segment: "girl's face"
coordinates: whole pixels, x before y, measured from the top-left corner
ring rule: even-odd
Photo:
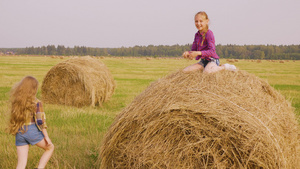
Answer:
[[[199,14],[195,16],[195,25],[197,29],[201,32],[207,28],[209,20],[207,19],[206,18],[204,15]]]

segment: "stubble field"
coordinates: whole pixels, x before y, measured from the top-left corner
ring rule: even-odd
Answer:
[[[55,151],[46,168],[98,168],[94,165],[98,157],[99,147],[102,139],[109,126],[113,121],[115,116],[152,82],[169,74],[196,62],[187,60],[171,58],[132,58],[102,57],[98,59],[105,63],[111,72],[117,84],[115,92],[110,101],[105,103],[102,107],[93,108],[89,107],[78,108],[59,105],[44,104],[44,108],[47,115],[48,132],[51,139],[55,146]],[[17,161],[16,149],[14,144],[15,138],[5,132],[9,118],[8,100],[11,87],[25,76],[30,75],[36,77],[40,83],[38,94],[38,98],[41,94],[40,88],[44,77],[51,67],[64,60],[68,59],[68,56],[62,59],[40,56],[0,56],[0,156],[0,168],[15,168]],[[245,70],[269,82],[271,86],[280,91],[292,104],[298,117],[300,116],[300,61],[284,61],[284,63],[267,61],[255,62],[257,61],[241,60],[237,62],[232,63],[242,70]],[[35,146],[30,147],[27,168],[35,168],[43,151]],[[221,59],[221,63],[226,63],[226,59]]]

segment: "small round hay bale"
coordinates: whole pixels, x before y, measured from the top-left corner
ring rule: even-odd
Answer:
[[[111,97],[114,91],[115,87],[115,83],[113,78],[110,72],[103,62],[88,56],[86,57],[79,57],[70,59],[59,63],[50,69],[44,78],[42,85],[42,97],[44,102],[54,104],[58,104],[74,106],[80,107],[83,106],[92,105],[90,106],[101,105]]]
[[[226,61],[230,63],[234,63],[234,59],[227,59]]]
[[[231,72],[225,71],[209,74],[204,74],[198,71],[187,73],[179,71],[153,83],[117,116],[103,140],[97,164],[103,169],[118,168],[129,168],[133,169],[146,168],[182,168],[186,169],[205,168],[296,168],[299,164],[299,139],[298,126],[293,109],[283,96],[276,91],[266,82],[244,71]]]

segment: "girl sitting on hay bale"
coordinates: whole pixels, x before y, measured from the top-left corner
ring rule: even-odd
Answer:
[[[208,73],[219,71],[225,69],[233,71],[237,70],[236,69],[235,65],[226,64],[219,66],[220,62],[219,61],[219,57],[216,53],[215,48],[215,41],[214,36],[212,31],[208,29],[208,24],[209,20],[207,15],[205,12],[201,11],[196,14],[194,20],[195,18],[195,25],[198,30],[198,31],[195,35],[194,41],[191,50],[193,51],[187,51],[183,53],[183,57],[186,58],[193,60],[192,59],[196,58],[197,61],[201,58],[200,62],[196,63],[185,68],[184,71],[188,71],[201,70]]]

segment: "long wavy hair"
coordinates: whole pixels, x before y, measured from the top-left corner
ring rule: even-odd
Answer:
[[[18,83],[14,86],[10,92],[11,113],[9,125],[8,129],[10,134],[11,134],[15,135],[19,130],[23,133],[27,131],[27,127],[25,130],[24,124],[32,115],[32,113],[34,113],[36,109],[36,96],[38,87],[38,83],[37,79],[31,76],[26,76]]]

